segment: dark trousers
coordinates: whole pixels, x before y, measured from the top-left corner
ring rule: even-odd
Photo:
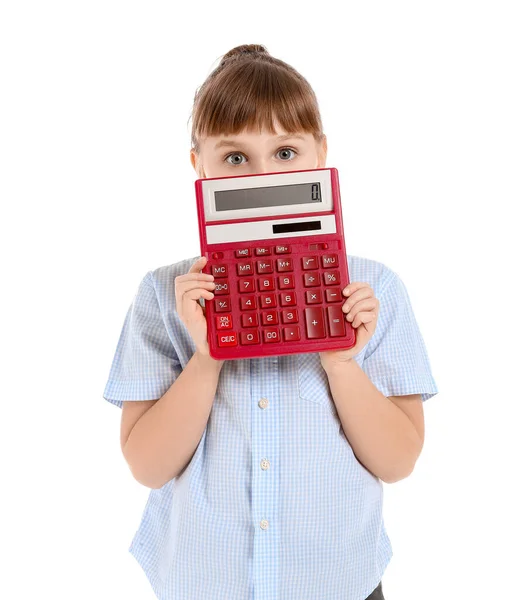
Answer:
[[[380,581],[378,585],[375,589],[366,599],[367,600],[385,600],[383,595],[382,588],[382,584]]]

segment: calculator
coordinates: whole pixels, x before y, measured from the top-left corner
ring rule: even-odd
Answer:
[[[341,291],[350,283],[345,245],[337,168],[315,169],[198,179],[195,183],[201,253],[208,258],[202,272],[214,275],[215,286],[213,299],[204,301],[210,355],[216,359],[237,359],[322,351],[354,347],[356,340],[355,332],[342,310],[345,299]]]

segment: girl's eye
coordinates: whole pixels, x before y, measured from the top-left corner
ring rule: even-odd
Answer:
[[[240,157],[244,156],[240,153],[233,153],[226,156],[225,161],[230,162],[230,164],[235,165],[242,164],[242,162],[237,160],[236,160],[233,162],[229,161],[229,158],[234,157]]]
[[[233,165],[238,165],[243,164],[242,161],[237,159],[237,157],[243,157],[244,155],[238,152],[230,154],[223,159]],[[298,153],[291,148],[286,147],[279,150],[277,153],[285,153],[283,160],[286,161],[290,160],[289,156],[289,152],[296,154]],[[232,161],[228,160],[234,156],[234,160]],[[288,158],[285,158],[286,154]]]
[[[284,148],[278,151],[279,153],[282,152],[287,153],[288,157],[289,156],[289,152],[295,153],[296,154],[295,150],[294,150],[290,148]],[[284,158],[284,160],[289,160],[289,157],[288,159]]]

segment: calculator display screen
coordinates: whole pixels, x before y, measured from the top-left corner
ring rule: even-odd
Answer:
[[[321,193],[320,182],[310,182],[304,183],[280,186],[274,186],[228,190],[215,191],[215,203],[216,211],[236,210],[263,207],[281,206],[290,205],[321,202]]]

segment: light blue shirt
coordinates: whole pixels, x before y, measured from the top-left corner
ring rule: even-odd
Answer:
[[[379,584],[393,551],[382,519],[383,483],[358,461],[344,434],[318,353],[226,361],[223,366],[208,423],[192,459],[180,476],[151,491],[129,550],[144,571],[159,600],[364,600]],[[168,390],[194,353],[195,345],[175,309],[174,278],[187,272],[197,256],[148,272],[142,280],[126,316],[103,397],[120,408],[123,401],[158,399]],[[421,393],[423,402],[438,393],[430,368],[427,352],[404,285],[397,274],[380,262],[348,255],[350,280],[368,282],[381,304],[375,334],[355,359],[380,392],[387,396]]]

